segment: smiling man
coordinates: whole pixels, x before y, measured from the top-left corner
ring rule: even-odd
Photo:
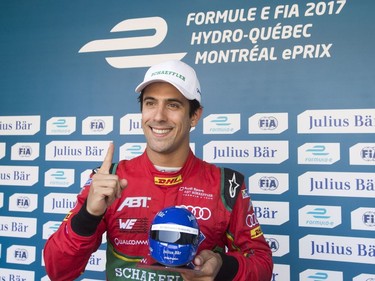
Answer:
[[[103,233],[107,234],[107,257],[106,272],[107,280],[170,280],[203,281],[207,280],[228,281],[270,281],[272,274],[273,265],[271,252],[254,212],[245,184],[243,175],[228,168],[221,168],[205,162],[194,155],[189,146],[191,128],[197,125],[202,114],[200,85],[194,69],[180,61],[168,61],[153,66],[147,71],[142,83],[136,88],[141,106],[143,128],[147,143],[145,152],[139,157],[113,164],[114,144],[110,145],[106,156],[100,168],[95,171],[77,198],[77,204],[64,220],[58,231],[49,238],[44,248],[44,258],[47,272],[52,280],[74,280],[83,272],[91,254],[97,250],[101,243]],[[194,214],[199,224],[201,240],[191,270],[171,268],[156,268],[151,266],[154,262],[151,257],[148,241],[151,221],[160,210],[172,206],[186,208]]]

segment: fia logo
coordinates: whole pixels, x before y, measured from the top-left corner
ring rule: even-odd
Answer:
[[[277,189],[279,185],[278,179],[272,176],[264,176],[260,178],[258,182],[259,188],[263,190],[268,190],[272,191]]]
[[[18,248],[14,250],[14,257],[16,260],[23,261],[27,260],[28,256],[28,253],[26,249],[20,248]]]
[[[103,39],[96,40],[86,43],[79,51],[79,53],[114,51],[141,49],[147,49],[155,47],[162,43],[166,37],[168,30],[167,22],[162,17],[149,17],[145,18],[137,18],[124,20],[114,26],[110,32],[129,32],[149,30],[155,31],[153,35],[143,36],[128,36],[125,38]],[[180,60],[188,53],[184,52],[182,53],[177,53],[157,54],[130,56],[106,57],[106,61],[114,68],[124,68],[147,67],[160,62],[171,59]]]
[[[369,227],[374,227],[375,225],[375,212],[373,211],[368,211],[364,213],[362,217],[362,220],[365,225]]]
[[[258,122],[258,125],[261,130],[273,130],[277,129],[278,125],[278,121],[275,117],[271,116],[265,116],[261,118],[260,118]]]
[[[375,161],[375,146],[371,147],[365,147],[361,150],[360,155],[361,153],[361,158],[365,161]]]

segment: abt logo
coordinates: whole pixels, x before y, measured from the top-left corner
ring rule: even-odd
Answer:
[[[147,208],[148,206],[148,201],[151,200],[151,197],[127,197],[120,206],[117,211],[122,211],[124,207],[133,208],[140,208],[138,207]]]
[[[146,18],[142,18],[128,19],[121,22],[114,26],[110,32],[129,32],[149,30],[154,30],[155,34],[148,36],[126,36],[126,38],[103,39],[91,41],[83,46],[78,53],[113,51],[127,50],[144,49],[152,48],[157,46],[164,41],[168,30],[168,26],[165,20],[160,17],[148,17]],[[125,56],[111,57],[107,57],[106,60],[112,67],[119,68],[124,68],[147,67],[165,60],[172,59],[180,60],[188,53],[182,53],[153,54],[149,55]]]

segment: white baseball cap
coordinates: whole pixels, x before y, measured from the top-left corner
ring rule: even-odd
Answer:
[[[192,67],[181,61],[177,60],[170,60],[151,66],[146,73],[143,82],[137,86],[135,90],[137,93],[141,93],[144,88],[150,84],[156,82],[167,82],[171,84],[181,92],[187,99],[192,100],[196,99],[201,104],[201,95],[200,84],[198,79],[196,73]]]

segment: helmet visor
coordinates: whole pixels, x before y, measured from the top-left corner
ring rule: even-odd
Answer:
[[[184,245],[195,244],[198,238],[199,230],[194,228],[179,225],[171,224],[156,224],[151,227],[150,235],[152,239],[162,242],[179,244]]]
[[[157,241],[169,243],[172,243],[184,245],[189,245],[194,244],[197,238],[197,235],[187,233],[171,231],[159,230],[155,230],[151,231],[151,238]]]

